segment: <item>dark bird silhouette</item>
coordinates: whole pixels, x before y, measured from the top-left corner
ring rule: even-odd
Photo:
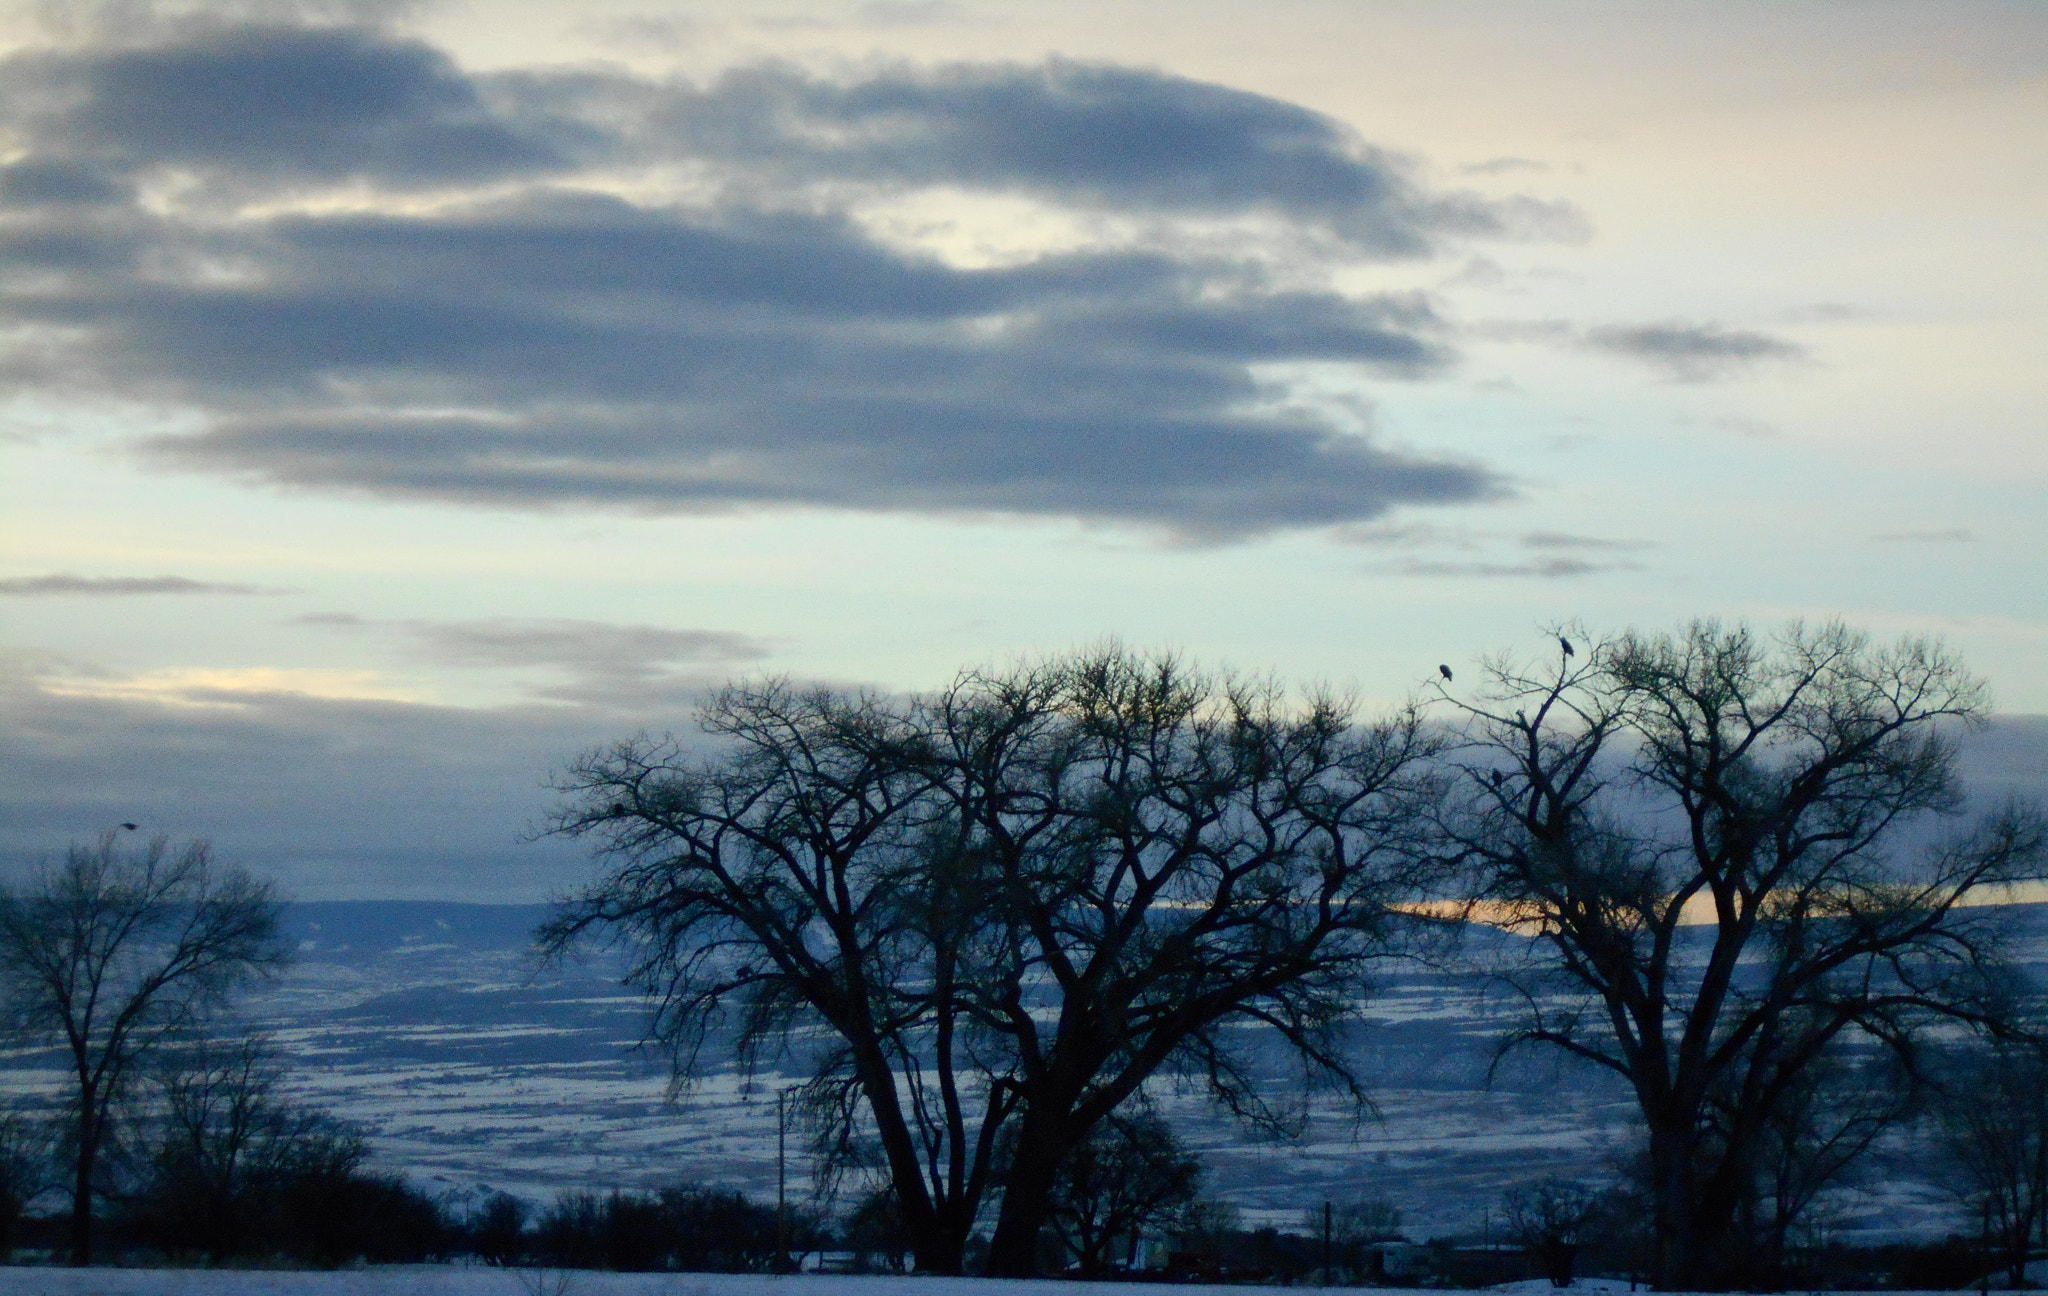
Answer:
[[[612,817],[624,817],[627,812],[626,808],[623,803],[615,802],[609,808],[609,812]]]
[[[119,826],[125,830],[133,831],[139,828],[138,824],[131,822],[124,822]]]
[[[1574,648],[1571,642],[1567,637],[1560,635],[1559,642],[1562,652],[1565,657],[1570,657],[1574,655]]]
[[[1493,787],[1497,789],[1503,786],[1505,780],[1505,776],[1503,772],[1499,770],[1493,770],[1490,775],[1490,781]]]
[[[1453,678],[1453,673],[1451,669],[1448,665],[1440,664],[1438,669],[1443,679],[1450,682]]]

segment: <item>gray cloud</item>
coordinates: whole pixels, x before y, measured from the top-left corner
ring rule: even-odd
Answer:
[[[736,668],[766,659],[771,649],[758,638],[730,632],[691,630],[568,619],[488,618],[461,621],[375,620],[348,613],[317,613],[293,618],[290,624],[342,631],[393,634],[403,640],[408,656],[445,666],[514,670],[541,668],[551,672],[554,678],[526,690],[535,699],[606,708],[643,707],[654,701],[687,708],[706,687]]]
[[[465,74],[437,49],[365,29],[213,24],[125,44],[17,54],[0,62],[0,123],[21,145],[0,181],[0,321],[25,341],[0,361],[0,378],[44,394],[108,394],[202,413],[202,430],[149,441],[153,462],[288,486],[516,507],[591,505],[662,511],[769,505],[1064,516],[1143,524],[1200,540],[1374,520],[1401,506],[1483,502],[1509,493],[1504,479],[1475,463],[1384,446],[1366,430],[1279,400],[1255,366],[1310,362],[1397,380],[1428,379],[1456,362],[1449,330],[1423,295],[1361,297],[1278,282],[1262,262],[1190,251],[1174,220],[1261,216],[1344,249],[1338,260],[1428,255],[1451,239],[1512,234],[1546,218],[1536,205],[1427,191],[1403,162],[1298,105],[1156,73],[1077,63],[898,68],[833,79],[774,65],[740,69],[703,86],[600,71]],[[1048,254],[1020,265],[965,269],[882,245],[846,214],[857,196],[935,188],[1020,193],[1075,210],[1150,214],[1163,242]],[[439,187],[447,199],[432,215],[288,214],[221,220],[239,202],[352,184]],[[636,205],[576,187],[601,171],[681,162],[707,177],[709,199],[689,208]],[[169,203],[140,204],[139,187],[173,171],[189,181]]]
[[[567,888],[588,868],[580,849],[567,843],[523,840],[551,803],[543,780],[576,751],[618,736],[618,718],[560,706],[486,710],[312,698],[289,694],[234,696],[232,706],[204,706],[196,694],[175,708],[146,701],[67,696],[18,678],[0,681],[0,860],[21,864],[121,822],[139,822],[146,831],[213,839],[222,858],[279,878],[297,899],[391,896],[532,901]],[[686,716],[668,713],[685,730]],[[646,718],[658,730],[665,716]]]
[[[1654,542],[1635,539],[1616,539],[1547,531],[1537,531],[1524,534],[1519,540],[1525,547],[1537,550],[1593,551],[1598,552],[1633,552],[1655,547]]]
[[[1713,324],[1673,322],[1649,324],[1608,326],[1591,329],[1585,335],[1585,344],[1602,351],[1641,362],[1678,381],[1697,382],[1732,376],[1765,362],[1805,360],[1807,352],[1799,345],[1762,332],[1724,328]]]
[[[82,595],[111,596],[182,594],[251,596],[281,594],[282,590],[237,583],[210,582],[169,575],[150,577],[89,577],[66,573],[30,577],[0,578],[0,596]]]
[[[1480,175],[1497,175],[1518,172],[1548,172],[1551,168],[1549,163],[1523,157],[1503,156],[1463,165],[1460,169],[1463,174]]]
[[[442,53],[418,42],[391,40],[363,28],[204,23],[170,31],[163,44],[16,54],[0,65],[7,115],[47,156],[87,157],[104,170],[129,173],[175,166],[202,168],[244,182],[261,178],[330,182],[361,176],[404,182],[474,179],[563,169],[578,150],[601,147],[603,135],[582,123],[487,104],[481,90]]]
[[[1459,578],[1566,579],[1622,570],[1639,570],[1641,565],[1630,561],[1597,562],[1579,558],[1552,556],[1525,562],[1454,562],[1416,559],[1401,562],[1393,569],[1405,575]]]
[[[1872,539],[1887,543],[1958,543],[1974,541],[1977,537],[1971,530],[1964,528],[1948,528],[1944,529],[1922,530],[1878,534]]]
[[[1339,122],[1294,104],[1222,86],[1126,67],[1055,60],[1043,65],[954,65],[933,69],[899,68],[847,83],[777,64],[734,70],[706,88],[671,88],[644,147],[683,147],[690,155],[736,161],[794,184],[829,179],[921,185],[953,184],[1030,193],[1109,208],[1216,214],[1271,212],[1320,225],[1367,253],[1395,258],[1427,254],[1445,235],[1508,235],[1532,227],[1576,225],[1576,215],[1562,206],[1425,191],[1403,158],[1360,141]]]

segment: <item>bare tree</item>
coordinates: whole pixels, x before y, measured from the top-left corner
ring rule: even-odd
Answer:
[[[750,1059],[800,1022],[825,1026],[834,1040],[807,1089],[807,1108],[849,1143],[864,1111],[924,1271],[954,1272],[992,1179],[992,1154],[1007,1122],[1019,1121],[991,1257],[995,1273],[1033,1273],[1058,1167],[1094,1126],[1166,1067],[1200,1074],[1239,1112],[1277,1122],[1230,1028],[1262,1024],[1356,1094],[1331,1032],[1356,1006],[1365,967],[1391,951],[1421,867],[1401,800],[1427,744],[1413,715],[1360,729],[1343,703],[1318,697],[1292,710],[1274,687],[1209,679],[1170,659],[1144,659],[1114,649],[999,675],[970,673],[939,697],[903,702],[774,684],[727,688],[702,714],[718,751],[695,759],[671,743],[636,740],[582,758],[561,781],[571,799],[555,829],[594,836],[612,866],[541,933],[556,952],[599,930],[626,939],[634,957],[629,979],[656,996],[655,1035],[669,1045],[678,1076],[690,1074],[711,1031],[730,1026]]]
[[[1810,1215],[1825,1193],[1843,1183],[1859,1160],[1880,1138],[1906,1124],[1921,1109],[1922,1079],[1895,1057],[1881,1055],[1860,1060],[1829,1052],[1808,1066],[1793,1080],[1765,1122],[1758,1149],[1752,1201],[1745,1206],[1751,1217],[1745,1231],[1755,1239],[1757,1264],[1765,1277],[1787,1264],[1789,1241],[1797,1224],[1812,1222]]]
[[[1676,635],[1637,635],[1561,649],[1547,667],[1491,659],[1485,692],[1468,702],[1440,689],[1470,729],[1467,796],[1445,825],[1451,845],[1475,866],[1482,914],[1536,937],[1537,963],[1520,979],[1532,1015],[1509,1043],[1545,1043],[1619,1075],[1632,1087],[1646,1128],[1659,1284],[1690,1288],[1733,1281],[1747,1261],[1739,1221],[1773,1123],[1816,1063],[1860,1036],[1909,1056],[1922,1027],[1939,1018],[1988,1025],[2004,1019],[1996,911],[1964,905],[2042,870],[2043,834],[2038,815],[2008,810],[1929,846],[1915,844],[1960,811],[1953,732],[1984,712],[1983,687],[1936,644],[1913,639],[1885,649],[1838,625],[1790,627],[1773,639],[1703,621]]]
[[[1202,1175],[1200,1160],[1184,1148],[1154,1111],[1141,1111],[1129,1116],[1113,1115],[1100,1122],[1062,1164],[1053,1193],[1052,1220],[1082,1276],[1098,1276],[1109,1271],[1117,1241],[1126,1243],[1126,1260],[1134,1258],[1140,1234],[1147,1227],[1169,1217],[1195,1199]]]
[[[59,1040],[70,1058],[71,1263],[90,1264],[95,1174],[114,1108],[142,1058],[220,1004],[238,986],[281,965],[286,954],[277,936],[280,908],[271,886],[235,869],[215,870],[205,843],[194,843],[173,854],[162,836],[131,852],[110,831],[91,847],[71,847],[61,864],[44,867],[22,886],[0,889],[0,984],[10,1027],[28,1037]]]
[[[0,1113],[0,1265],[9,1261],[16,1244],[19,1226],[28,1206],[48,1185],[48,1169],[51,1159],[51,1132],[44,1122],[31,1119],[17,1112]]]
[[[1609,1195],[1585,1183],[1552,1175],[1509,1190],[1503,1197],[1503,1210],[1508,1235],[1527,1252],[1537,1256],[1551,1285],[1561,1288],[1572,1286],[1576,1258],[1580,1250],[1595,1238],[1609,1210]]]
[[[771,683],[727,688],[702,710],[701,723],[720,750],[697,758],[673,743],[638,739],[582,757],[560,781],[571,801],[554,822],[557,832],[594,836],[611,869],[562,908],[541,933],[543,948],[562,954],[586,934],[617,937],[633,953],[628,981],[655,996],[653,1035],[667,1047],[678,1078],[694,1075],[707,1039],[729,1027],[749,1065],[800,1025],[824,1025],[832,1039],[817,1063],[806,1106],[851,1157],[855,1119],[866,1110],[921,1271],[954,1274],[991,1178],[994,1144],[1016,1103],[1000,1059],[981,1057],[965,1021],[957,982],[983,923],[982,900],[931,790],[919,728],[905,709],[878,697]]]
[[[955,801],[966,853],[994,879],[991,908],[1003,935],[987,949],[994,962],[970,986],[976,1023],[1006,1042],[1022,1110],[988,1266],[996,1276],[1032,1275],[1059,1167],[1092,1129],[1162,1071],[1199,1079],[1235,1114],[1278,1130],[1288,1123],[1272,1082],[1246,1050],[1261,1029],[1315,1079],[1365,1101],[1335,1032],[1362,1004],[1368,971],[1426,922],[1403,903],[1421,898],[1436,875],[1418,846],[1416,798],[1432,786],[1419,772],[1433,747],[1413,713],[1362,726],[1347,701],[1326,695],[1293,700],[1270,682],[1201,674],[1178,659],[1107,649],[1005,674],[973,674],[930,705],[940,788]]]
[[[2048,1230],[2048,1047],[2037,1041],[2008,1041],[1968,1056],[1952,1067],[1937,1107],[1940,1135],[1948,1155],[1951,1180],[1963,1200],[1981,1219],[2013,1289],[2024,1286],[2028,1253],[2037,1236]]]
[[[307,1167],[359,1161],[365,1150],[359,1133],[326,1113],[291,1101],[280,1091],[285,1072],[265,1039],[253,1034],[236,1039],[194,1038],[161,1050],[153,1068],[140,1142],[147,1161],[140,1193],[128,1206],[131,1214],[166,1252],[199,1252],[216,1264],[275,1240],[265,1236],[289,1183]]]

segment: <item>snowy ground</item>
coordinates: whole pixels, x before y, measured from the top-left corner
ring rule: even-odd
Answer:
[[[644,1006],[597,965],[536,970],[526,947],[539,907],[362,903],[293,906],[287,919],[300,956],[290,974],[248,1008],[289,1057],[298,1094],[368,1127],[379,1163],[435,1191],[468,1198],[499,1188],[542,1202],[563,1188],[649,1187],[686,1178],[773,1196],[776,1088],[801,1070],[745,1078],[720,1068],[679,1101],[670,1099],[664,1062],[637,1050]],[[1405,1210],[1411,1237],[1480,1229],[1507,1186],[1547,1174],[1598,1175],[1630,1146],[1631,1104],[1615,1084],[1531,1058],[1514,1063],[1487,1086],[1486,1061],[1511,1008],[1476,995],[1473,984],[1413,969],[1384,977],[1359,1045],[1378,1114],[1361,1122],[1328,1105],[1317,1110],[1304,1139],[1278,1146],[1250,1138],[1196,1094],[1160,1094],[1177,1130],[1209,1166],[1209,1192],[1237,1203],[1251,1222],[1290,1226],[1322,1201],[1386,1194]],[[1951,1228],[1949,1198],[1912,1171],[1916,1150],[1904,1145],[1832,1208],[1838,1236],[1901,1230],[1939,1235]],[[0,1098],[52,1092],[59,1076],[53,1054],[0,1054]]]
[[[397,1266],[332,1272],[24,1269],[0,1267],[0,1288],[20,1296],[408,1296],[672,1296],[1189,1296],[1190,1287],[1153,1284],[829,1276],[766,1277],[739,1275],[649,1274],[496,1270],[478,1267]],[[1628,1284],[1603,1279],[1578,1282],[1572,1290],[1591,1293],[1629,1290]],[[1541,1280],[1488,1289],[1531,1296],[1555,1290]],[[1422,1296],[1404,1289],[1347,1289],[1372,1296]]]

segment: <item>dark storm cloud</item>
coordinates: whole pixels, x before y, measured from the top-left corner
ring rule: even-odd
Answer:
[[[20,341],[0,358],[0,375],[18,388],[124,397],[202,413],[202,430],[149,442],[155,461],[279,484],[530,508],[574,503],[669,511],[767,504],[1063,516],[1134,522],[1209,539],[1376,519],[1399,505],[1480,502],[1507,490],[1484,466],[1384,447],[1359,428],[1289,403],[1266,366],[1323,364],[1394,379],[1428,378],[1456,357],[1427,297],[1338,294],[1279,277],[1254,245],[1243,256],[1196,251],[1175,220],[1254,216],[1346,249],[1337,260],[1425,255],[1448,239],[1511,232],[1534,208],[1424,190],[1401,161],[1298,105],[1147,71],[1068,63],[881,70],[833,79],[778,66],[743,68],[702,87],[608,72],[467,74],[432,47],[357,28],[211,25],[128,46],[31,52],[0,61],[0,110],[20,152],[0,174],[0,316]],[[965,269],[878,243],[849,214],[856,198],[937,188],[1025,194],[1073,210],[1146,215],[1159,233],[1147,244],[1050,253],[1021,264]],[[439,190],[432,214],[239,215],[243,203],[345,185]],[[637,205],[589,190],[601,173],[681,162],[706,178],[708,197],[689,207]]]
[[[1697,382],[1732,376],[1764,362],[1802,360],[1808,355],[1804,347],[1763,332],[1724,328],[1717,325],[1678,322],[1593,328],[1585,334],[1586,343],[1595,349],[1642,362],[1678,381]]]
[[[148,577],[86,577],[66,572],[41,576],[0,579],[0,596],[86,595],[95,596],[119,596],[172,594],[229,595],[275,595],[284,591],[244,584],[203,581],[171,575]]]

